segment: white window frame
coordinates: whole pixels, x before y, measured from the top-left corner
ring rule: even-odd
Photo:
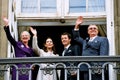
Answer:
[[[17,11],[16,12],[17,17],[22,17],[20,18],[25,17],[23,18],[27,17],[31,18],[31,16],[34,18],[49,17],[60,18],[69,17],[82,15],[80,16],[97,16],[101,17],[99,16],[104,17],[106,16],[106,11],[104,12],[89,12],[75,13],[69,13],[69,0],[56,0],[57,12],[55,13],[40,13],[40,4],[40,0],[38,0],[38,5],[37,3],[38,7],[39,11],[38,9],[39,12],[37,13],[28,13],[30,14],[26,13],[22,13],[21,10],[21,0],[17,0],[16,3],[17,7],[16,8]],[[106,1],[108,0],[104,0]]]
[[[114,0],[106,0],[106,13],[107,19],[106,17],[107,31],[107,35],[109,42],[110,47],[109,48],[109,55],[112,56],[116,55],[115,46],[115,38],[114,25]],[[111,65],[109,65],[109,80],[117,80],[117,76],[114,70],[113,71],[113,66]]]
[[[17,9],[16,13],[16,17],[20,18],[19,17],[24,18],[28,17],[26,18],[36,18],[37,20],[37,18],[50,17],[61,17],[61,10],[62,12],[61,5],[61,0],[56,0],[56,9],[57,7],[56,13],[40,13],[40,4],[40,0],[38,0],[38,5],[37,3],[38,7],[39,11],[38,9],[39,12],[37,13],[28,13],[30,14],[26,13],[22,13],[21,10],[21,0],[16,0],[16,6],[17,4],[16,11]]]
[[[69,0],[65,0],[65,6],[66,4],[65,9],[65,14],[64,12],[65,16],[80,16],[78,15],[85,16],[100,16],[98,17],[102,16],[102,17],[106,15],[106,12],[88,12],[76,13],[69,13]],[[86,3],[87,3],[87,2],[86,1]]]

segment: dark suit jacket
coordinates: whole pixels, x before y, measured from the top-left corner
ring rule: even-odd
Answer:
[[[78,54],[77,50],[75,50],[75,46],[74,45],[70,45],[70,46],[65,53],[64,56],[78,56],[79,52]]]
[[[106,37],[102,37],[98,36],[91,42],[89,42],[89,38],[86,38],[84,41],[84,39],[80,37],[79,31],[74,31],[73,29],[73,36],[74,40],[80,44],[82,44],[83,47],[82,52],[82,56],[102,56],[110,54],[109,53],[109,43],[107,38]],[[87,70],[85,68],[81,68],[84,70],[84,69]]]
[[[65,56],[79,56],[80,52],[79,54],[80,50],[79,52],[80,49],[79,48],[78,49],[76,45],[71,45],[67,50],[64,55]],[[76,76],[71,77],[71,76],[68,72],[67,79],[68,80],[76,80]],[[59,80],[65,80],[64,77],[65,77],[64,70],[63,68],[61,71],[61,78],[60,76],[61,79]],[[66,62],[66,64],[65,62],[66,66],[70,66],[70,62]],[[74,63],[75,67],[77,64],[78,63]]]

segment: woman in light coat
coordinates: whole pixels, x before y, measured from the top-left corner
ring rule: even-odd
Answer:
[[[30,29],[30,30],[33,34],[33,38],[32,43],[33,49],[37,55],[39,55],[41,57],[48,57],[53,56],[51,57],[55,56],[55,57],[60,55],[56,54],[54,45],[53,40],[49,37],[47,38],[44,44],[44,48],[43,49],[39,48],[37,38],[37,32],[35,28],[34,30],[31,26]],[[44,68],[48,67],[48,65],[51,67],[56,67],[52,64],[50,64],[50,65],[46,63],[42,63],[41,65],[40,63],[40,66],[37,77],[37,80],[56,80],[54,76],[55,76],[56,71],[53,69],[54,74],[53,72],[53,74],[51,73],[46,73],[44,69]]]

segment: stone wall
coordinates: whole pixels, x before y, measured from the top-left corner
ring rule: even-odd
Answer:
[[[120,55],[120,47],[119,49],[120,45],[120,9],[119,11],[120,7],[120,4],[119,6],[120,2],[119,0],[114,0],[114,14],[115,28],[115,43],[116,55]]]
[[[7,16],[8,14],[8,1],[10,0],[0,0],[0,18],[1,16],[0,21],[0,58],[2,58],[6,57],[7,49],[7,41],[5,33],[3,29],[4,24],[2,20],[2,16]]]
[[[115,43],[116,55],[120,55],[120,9],[119,11],[120,8],[120,4],[119,6],[120,2],[119,0],[114,0],[114,14],[115,28]],[[118,80],[120,79],[120,74],[118,74],[117,79]]]

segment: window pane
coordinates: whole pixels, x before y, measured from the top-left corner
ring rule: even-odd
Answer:
[[[88,12],[101,12],[105,11],[105,0],[88,0]]]
[[[30,12],[34,13],[38,12],[38,5],[37,7],[38,0],[33,0],[35,1],[31,0],[21,0],[21,12],[25,13],[29,13]]]
[[[70,0],[69,6],[70,4],[69,8],[71,10],[69,11],[73,13],[74,12],[86,12],[86,0]]]
[[[101,12],[105,11],[105,0],[73,0],[69,0],[69,8],[70,12],[75,13],[73,12],[78,12],[76,13],[81,12]],[[88,1],[88,3],[86,2]]]
[[[40,12],[47,13],[45,12],[55,13],[56,11],[56,0],[40,0],[41,5],[40,3],[40,10],[41,8]]]

